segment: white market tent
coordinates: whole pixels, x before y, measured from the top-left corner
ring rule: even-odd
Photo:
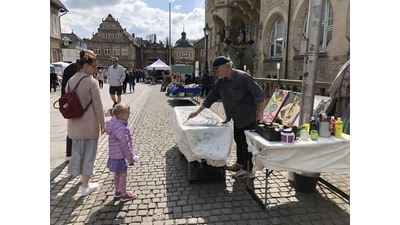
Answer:
[[[60,73],[62,74],[67,66],[71,64],[70,63],[62,62],[55,62],[51,63],[54,67],[56,73]]]
[[[150,65],[145,68],[148,70],[153,70],[151,69],[155,68],[155,70],[171,70],[171,67],[169,66],[159,59],[157,61]]]

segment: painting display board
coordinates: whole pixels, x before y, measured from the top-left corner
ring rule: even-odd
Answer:
[[[300,113],[301,93],[297,92],[288,92],[285,102],[283,103],[279,112],[277,113],[276,118],[282,120],[282,124],[286,125],[289,124],[294,124],[295,120],[296,120]]]
[[[284,103],[289,92],[290,91],[283,90],[279,90],[275,92],[274,92],[269,101],[267,105],[264,109],[263,116],[263,121],[266,123],[270,123],[274,121],[276,117],[277,114],[281,108],[282,104]]]
[[[299,126],[299,121],[301,98],[301,93],[285,90],[279,90],[274,92],[270,100],[264,110],[263,115],[263,122],[267,123],[271,123],[276,119],[281,119],[283,124],[289,124]],[[332,101],[330,97],[326,96],[315,95],[314,98],[313,112],[312,114],[316,119],[320,113],[326,112],[331,102]]]

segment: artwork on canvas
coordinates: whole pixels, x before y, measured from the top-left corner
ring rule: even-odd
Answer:
[[[293,125],[298,116],[300,112],[301,93],[297,92],[289,92],[287,95],[285,102],[283,103],[279,112],[276,117],[282,120],[282,124],[286,125],[290,124]]]
[[[270,123],[274,121],[276,117],[276,116],[285,100],[288,94],[288,91],[283,90],[279,90],[279,91],[274,92],[272,96],[264,110],[263,115],[263,121],[267,123]]]
[[[331,102],[331,99],[321,99],[318,104],[316,108],[313,111],[312,117],[313,115],[314,117],[315,118],[319,118],[319,115],[322,113],[326,113],[327,110]]]

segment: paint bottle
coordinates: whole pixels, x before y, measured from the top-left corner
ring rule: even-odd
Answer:
[[[316,122],[315,117],[312,116],[310,122],[310,130],[317,130],[317,126]]]
[[[342,122],[341,117],[338,117],[337,121],[336,119],[335,128],[335,136],[338,137],[342,137]]]
[[[334,116],[331,116],[330,125],[330,129],[329,129],[332,136],[336,135],[335,134],[335,125],[336,121]]]

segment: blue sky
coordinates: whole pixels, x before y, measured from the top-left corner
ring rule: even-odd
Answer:
[[[62,33],[71,33],[72,29],[80,38],[91,38],[93,33],[96,33],[99,26],[106,17],[110,14],[119,21],[122,27],[126,29],[129,33],[135,33],[135,37],[141,37],[146,40],[149,34],[157,34],[157,41],[165,41],[169,36],[169,3],[171,3],[171,39],[173,44],[180,38],[183,28],[187,34],[187,39],[199,39],[204,36],[203,31],[205,21],[204,0],[93,0],[89,1],[75,0],[61,0],[69,12],[61,17],[61,25]]]

